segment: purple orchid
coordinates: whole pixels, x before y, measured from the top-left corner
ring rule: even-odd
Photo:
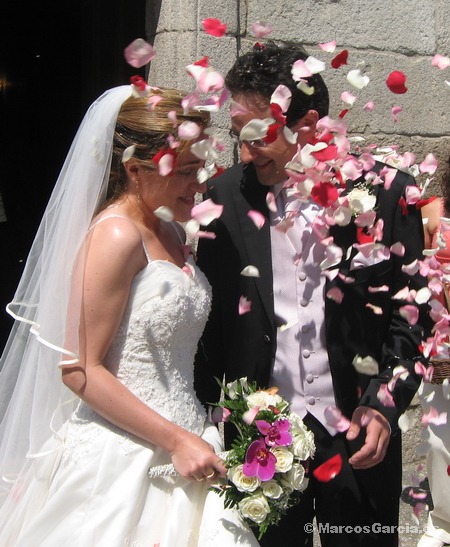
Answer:
[[[265,437],[265,442],[267,446],[289,446],[292,442],[292,437],[289,431],[290,427],[290,422],[286,419],[280,419],[271,424],[264,420],[257,420],[255,423],[258,429]]]
[[[243,474],[249,477],[257,476],[263,482],[272,479],[275,473],[275,465],[277,460],[275,456],[267,447],[265,442],[262,438],[252,442],[247,450],[243,467]]]

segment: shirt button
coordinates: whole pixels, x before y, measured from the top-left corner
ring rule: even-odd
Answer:
[[[310,350],[306,349],[302,350],[302,356],[305,358],[309,358],[311,354]]]
[[[307,299],[303,298],[300,300],[300,304],[302,307],[306,307],[308,305],[309,301]]]
[[[299,276],[300,281],[305,281],[307,279],[307,275],[304,271],[300,272],[298,278]]]
[[[316,402],[314,397],[309,397],[307,401],[308,404],[312,406],[315,405],[315,401]]]
[[[306,377],[306,381],[309,383],[313,383],[314,379],[314,376],[312,374],[308,374]]]

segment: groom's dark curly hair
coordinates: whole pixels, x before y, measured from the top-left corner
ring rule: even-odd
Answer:
[[[293,80],[291,72],[292,66],[297,60],[306,60],[309,55],[301,45],[278,45],[270,41],[264,44],[256,43],[252,50],[240,56],[226,75],[225,84],[232,95],[245,94],[258,94],[269,102],[271,96],[278,85],[282,84],[288,87],[292,93],[291,103],[286,115],[287,126],[291,125],[301,118],[310,110],[316,110],[320,117],[327,116],[329,107],[329,97],[328,90],[321,76],[317,73],[306,79],[309,86],[314,86],[314,93],[310,96],[297,88],[297,83]]]

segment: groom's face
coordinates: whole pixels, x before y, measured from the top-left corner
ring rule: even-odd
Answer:
[[[315,131],[315,122],[312,127],[306,126],[305,116],[294,125],[291,129],[294,133],[298,131],[297,143],[288,142],[281,127],[274,141],[263,146],[257,146],[261,143],[252,144],[252,142],[244,141],[240,142],[240,158],[244,164],[253,163],[259,182],[263,185],[270,186],[286,180],[285,166],[297,152],[298,144],[303,145],[312,137]],[[243,107],[244,112],[233,116],[231,128],[232,132],[238,135],[244,126],[254,119],[261,119],[272,118],[272,113],[267,99],[255,93],[242,93],[233,96],[233,100]]]

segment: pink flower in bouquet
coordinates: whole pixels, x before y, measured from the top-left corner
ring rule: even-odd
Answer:
[[[265,437],[265,442],[267,446],[289,446],[292,442],[292,437],[289,431],[290,427],[290,422],[286,419],[280,419],[271,424],[264,420],[258,420],[255,422],[258,429]]]
[[[248,448],[243,466],[243,474],[249,477],[256,476],[262,481],[267,481],[273,478],[275,470],[276,457],[268,450],[264,439],[258,439],[260,440],[253,441]]]

